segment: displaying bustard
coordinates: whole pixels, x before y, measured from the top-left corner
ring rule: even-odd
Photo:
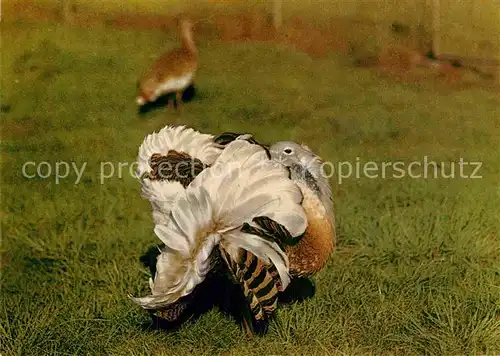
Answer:
[[[307,174],[279,157],[281,144],[268,147],[257,144],[251,135],[225,134],[215,137],[180,126],[169,127],[146,137],[139,151],[139,173],[142,185],[142,195],[152,203],[155,226],[155,233],[165,244],[157,258],[155,275],[150,280],[151,295],[133,299],[140,306],[166,318],[174,319],[188,306],[193,292],[212,273],[226,273],[239,285],[246,298],[246,316],[242,323],[249,334],[267,331],[267,323],[277,306],[278,295],[285,290],[294,276],[309,275],[322,268],[334,245],[333,216],[329,217],[330,207],[317,206],[325,196],[327,206],[332,193],[315,181],[314,174]],[[316,227],[326,224],[322,230]],[[317,247],[326,249],[318,252]]]

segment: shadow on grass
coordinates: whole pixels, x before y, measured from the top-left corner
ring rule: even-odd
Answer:
[[[171,93],[164,95],[160,96],[155,102],[149,102],[139,107],[138,112],[139,115],[143,115],[153,111],[161,109],[168,105],[169,100],[172,100],[173,104],[177,109],[177,102],[175,97],[175,93]],[[182,96],[182,102],[187,103],[192,101],[196,95],[196,88],[194,84],[192,84],[183,91]]]
[[[170,308],[164,318],[151,313],[152,318],[151,322],[143,324],[143,329],[159,329],[171,332],[177,331],[186,322],[195,322],[207,312],[216,307],[225,315],[232,318],[240,327],[245,319],[250,318],[250,310],[242,288],[233,282],[228,271],[223,268],[217,273],[209,273],[204,281],[196,287],[192,293],[182,298]],[[279,302],[285,304],[302,301],[315,295],[315,283],[308,278],[294,278],[287,289],[279,295]],[[153,277],[156,273],[156,259],[164,245],[150,247],[147,252],[140,257],[140,262],[148,269]],[[263,334],[267,332],[268,322],[258,322],[254,320],[253,328],[257,334]]]

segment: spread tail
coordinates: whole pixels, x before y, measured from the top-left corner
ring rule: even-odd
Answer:
[[[307,225],[306,217],[301,205],[302,197],[300,190],[288,177],[289,173],[287,169],[269,159],[263,148],[243,140],[237,140],[227,145],[211,167],[205,169],[197,175],[185,191],[178,193],[178,198],[165,222],[155,225],[155,233],[166,245],[157,259],[157,267],[154,281],[150,279],[151,295],[141,298],[131,298],[138,304],[147,309],[157,309],[165,306],[190,293],[203,280],[210,269],[210,254],[217,244],[232,258],[237,261],[242,249],[254,255],[265,264],[272,265],[277,270],[283,289],[287,286],[290,280],[288,272],[289,265],[287,256],[275,241],[256,235],[242,232],[244,224],[255,224],[251,221],[257,216],[266,216],[284,226],[292,236],[303,235]]]

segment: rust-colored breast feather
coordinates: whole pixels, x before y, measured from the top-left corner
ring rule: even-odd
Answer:
[[[333,224],[333,217],[327,217],[325,208],[319,198],[309,189],[305,188],[303,190],[304,199],[302,204],[306,214],[308,222],[308,226],[299,243],[295,245],[286,247],[286,253],[289,258],[291,274],[295,276],[306,276],[317,272],[323,268],[335,247],[335,230]]]

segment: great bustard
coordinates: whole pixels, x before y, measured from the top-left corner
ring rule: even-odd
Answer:
[[[161,96],[174,93],[178,108],[181,104],[183,91],[193,84],[198,66],[198,52],[193,37],[193,23],[187,19],[180,19],[179,24],[182,46],[172,50],[159,57],[153,64],[150,70],[145,73],[140,79],[138,83],[138,88],[139,92],[136,101],[138,105],[142,106],[149,102],[154,102]],[[170,108],[173,101],[168,100]]]
[[[292,278],[310,275],[323,267],[334,246],[333,207],[331,203],[331,190],[318,174],[319,158],[303,146],[282,142],[269,147],[260,145],[249,135],[227,133],[216,137],[180,126],[166,128],[147,137],[139,149],[138,168],[142,186],[142,195],[152,203],[156,235],[165,245],[157,257],[155,275],[150,280],[151,295],[132,299],[139,305],[169,319],[174,319],[188,306],[192,293],[210,274],[227,272],[233,282],[240,285],[248,304],[243,324],[248,333],[267,331],[267,323],[277,306],[278,295],[286,290]],[[287,154],[292,146],[293,152],[304,159],[292,164],[280,154]]]

